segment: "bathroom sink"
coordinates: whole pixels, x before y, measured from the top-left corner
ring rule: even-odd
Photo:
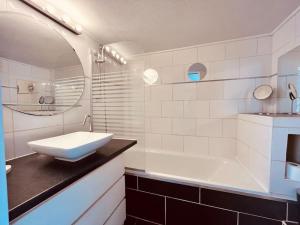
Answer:
[[[104,145],[109,142],[112,138],[114,134],[108,133],[84,132],[76,132],[68,134],[29,142],[28,143],[32,151],[51,156],[53,156],[57,159],[67,161],[74,162],[84,158],[96,152],[96,150]]]

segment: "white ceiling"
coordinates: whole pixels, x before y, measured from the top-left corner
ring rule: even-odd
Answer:
[[[169,49],[237,38],[267,33],[271,32],[281,22],[293,11],[300,5],[300,0],[62,0],[50,1],[50,3],[66,13],[83,25],[86,30],[98,41],[105,44],[109,43],[120,42],[142,51],[147,52]]]

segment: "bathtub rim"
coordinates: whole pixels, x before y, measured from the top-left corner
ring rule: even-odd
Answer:
[[[173,175],[154,173],[148,172],[144,170],[132,168],[125,167],[125,174],[145,178],[167,182],[184,185],[201,188],[223,192],[224,192],[241,195],[246,196],[259,198],[263,199],[270,200],[285,202],[293,202],[297,201],[297,199],[290,197],[292,196],[277,195],[273,193],[253,191],[239,188],[237,188],[226,186],[215,184],[211,184],[190,179],[190,181],[177,178],[176,179]]]

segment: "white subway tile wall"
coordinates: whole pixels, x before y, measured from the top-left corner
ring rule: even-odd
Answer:
[[[180,152],[193,155],[209,155],[221,157],[233,158],[242,153],[237,147],[237,114],[242,113],[255,113],[272,109],[271,107],[263,106],[270,104],[259,102],[253,98],[253,91],[257,85],[264,84],[272,85],[271,80],[262,78],[237,80],[217,81],[209,81],[213,79],[236,78],[248,78],[271,75],[272,55],[272,36],[263,36],[261,37],[206,45],[177,50],[146,54],[140,57],[136,56],[131,62],[140,62],[139,67],[144,61],[144,68],[155,68],[159,73],[160,81],[152,86],[145,86],[145,151],[161,151]],[[206,82],[194,83],[180,83],[188,80],[186,73],[190,65],[197,62],[205,63],[209,72],[205,78]]]

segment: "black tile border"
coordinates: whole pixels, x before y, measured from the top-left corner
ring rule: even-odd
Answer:
[[[138,188],[139,190],[148,192],[162,195],[172,197],[189,201],[199,203],[200,199],[200,197],[199,199],[200,193],[199,188],[196,187],[179,184],[151,179],[148,178],[138,177]]]
[[[240,213],[239,216],[239,225],[282,225],[282,222],[277,220],[268,219],[268,218],[259,217],[251,215],[247,215],[247,214]]]
[[[277,201],[269,200],[264,199],[255,197],[250,197],[237,194],[206,189],[207,188],[201,188],[201,203],[221,208],[229,209],[235,211],[256,215],[279,220],[286,220],[287,205],[286,203]]]
[[[293,203],[289,202],[288,204],[287,217],[289,221],[300,221],[300,203]]]
[[[138,184],[137,183],[138,177],[133,175],[125,174],[125,186],[129,188],[136,189],[137,189],[138,185],[137,187]]]
[[[125,172],[132,177],[129,178],[132,179],[136,176],[137,184],[136,188],[132,188],[126,185],[126,189],[130,189],[149,194],[153,196],[158,196],[165,197],[166,200],[171,199],[200,206],[204,206],[213,208],[223,211],[229,211],[238,214],[238,221],[240,216],[243,218],[248,217],[255,221],[266,221],[271,225],[281,224],[281,220],[286,221],[288,225],[298,225],[294,211],[288,215],[288,207],[293,207],[297,202],[288,200],[272,198],[273,197],[260,197],[257,195],[252,196],[247,193],[245,195],[239,192],[235,194],[233,191],[215,190],[216,189],[203,188],[199,185],[192,184],[190,185],[183,182],[174,182],[164,179],[160,179],[151,175],[143,174],[134,174],[131,172]],[[212,198],[213,201],[208,201],[209,199],[204,194],[209,192],[211,194],[216,194],[218,200],[220,196],[228,200],[224,204],[223,199],[219,199],[220,204],[216,204],[217,201]],[[196,190],[199,189],[199,201],[196,201],[195,197],[191,198],[190,195],[193,196],[193,194],[189,193],[189,190]],[[247,206],[240,205],[239,201],[245,201]],[[242,220],[233,225],[244,225]],[[184,190],[180,193],[174,192],[174,190]],[[234,199],[232,203],[228,197],[232,197]],[[167,212],[168,205],[165,210]],[[144,218],[140,218],[138,219],[144,220]],[[257,203],[260,206],[256,207]],[[172,225],[171,223],[166,225]],[[166,219],[167,215],[165,215]]]
[[[164,196],[158,195],[154,195],[150,193],[138,191],[133,189],[127,188],[126,191],[126,208],[127,214],[149,221],[154,222],[160,224],[164,224],[165,222],[165,203],[166,201]]]

